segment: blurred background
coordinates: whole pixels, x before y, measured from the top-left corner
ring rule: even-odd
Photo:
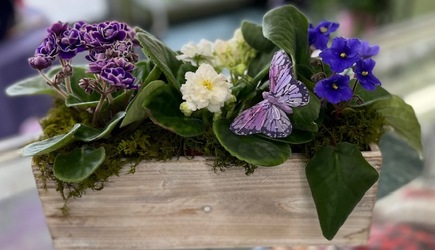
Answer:
[[[422,127],[426,156],[424,161],[403,142],[390,133],[385,136],[380,144],[384,159],[372,231],[368,246],[362,246],[357,249],[395,249],[396,240],[391,235],[399,235],[402,240],[400,244],[414,244],[418,247],[402,249],[435,249],[435,136],[433,132],[435,125],[435,0],[296,0],[292,1],[274,0],[113,0],[0,0],[0,112],[2,121],[0,125],[0,249],[52,249],[50,238],[39,202],[30,166],[30,159],[20,157],[16,150],[41,132],[35,125],[51,105],[51,99],[42,97],[7,97],[4,93],[5,88],[14,82],[37,73],[28,66],[27,61],[44,37],[47,27],[55,21],[72,22],[81,20],[92,22],[114,19],[143,27],[163,40],[171,49],[178,50],[186,42],[198,42],[202,38],[210,40],[231,38],[235,29],[246,19],[261,24],[263,14],[273,7],[285,4],[294,4],[302,10],[314,25],[324,19],[340,22],[338,34],[347,37],[354,36],[368,40],[372,44],[378,44],[382,49],[375,58],[377,65],[375,73],[387,90],[404,98],[415,110]]]

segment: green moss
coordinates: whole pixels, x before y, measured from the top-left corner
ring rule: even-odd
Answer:
[[[311,143],[304,144],[299,150],[308,158],[311,158],[318,150],[327,145],[331,145],[333,146],[340,142],[348,142],[357,145],[361,151],[365,151],[370,150],[369,145],[372,143],[378,143],[381,137],[384,132],[383,127],[385,123],[385,119],[374,109],[369,106],[359,108],[349,108],[338,111],[328,111],[331,113],[325,116],[329,119],[324,121],[314,139]]]

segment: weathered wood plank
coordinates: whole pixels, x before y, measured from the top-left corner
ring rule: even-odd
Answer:
[[[43,190],[41,184],[37,183],[44,210],[53,240],[56,249],[135,249],[204,248],[269,246],[279,246],[324,244],[351,245],[364,244],[367,240],[372,211],[375,201],[377,184],[370,189],[338,233],[333,241],[326,241],[322,236],[315,208],[305,176],[304,167],[299,156],[295,155],[282,166],[270,168],[258,168],[253,175],[245,176],[243,169],[237,168],[228,169],[224,172],[214,173],[210,165],[211,160],[201,157],[196,157],[192,160],[183,158],[168,162],[146,162],[137,167],[135,174],[129,174],[113,177],[102,191],[87,193],[84,197],[71,201],[69,205],[71,213],[70,217],[64,218],[59,209],[63,204],[61,197],[52,187],[54,183],[49,183],[49,190]],[[381,163],[380,151],[363,152],[369,162],[379,170]]]

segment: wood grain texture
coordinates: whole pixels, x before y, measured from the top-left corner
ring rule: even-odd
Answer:
[[[253,175],[246,176],[242,168],[231,168],[223,172],[214,173],[209,159],[199,157],[163,162],[143,162],[137,168],[135,174],[124,174],[119,177],[113,177],[102,191],[95,192],[89,191],[83,198],[72,200],[69,204],[71,213],[69,217],[63,217],[59,209],[63,204],[63,200],[54,189],[54,183],[48,183],[48,190],[43,190],[41,182],[37,184],[47,221],[56,249],[164,249],[275,246],[310,245],[352,245],[365,244],[368,237],[372,211],[376,197],[377,183],[369,190],[340,230],[333,241],[327,241],[322,236],[314,203],[311,196],[304,170],[304,165],[298,155],[294,155],[291,159],[280,166],[268,168],[258,168]],[[373,167],[379,170],[381,165],[381,153],[377,150],[362,153]],[[38,174],[34,166],[34,173]]]

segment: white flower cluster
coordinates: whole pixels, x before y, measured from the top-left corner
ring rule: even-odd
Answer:
[[[213,43],[207,40],[203,39],[202,38],[198,44],[194,44],[193,42],[190,42],[182,47],[181,50],[181,54],[176,56],[177,59],[182,61],[189,62],[193,65],[197,66],[202,63],[213,63],[212,61],[214,57],[213,52]]]
[[[246,70],[246,66],[255,55],[255,50],[250,47],[244,39],[241,30],[237,29],[234,34],[233,38],[226,41],[222,40],[217,40],[213,43],[203,39],[197,44],[191,42],[185,45],[181,49],[181,54],[177,55],[177,59],[199,67],[196,72],[187,72],[185,75],[186,83],[181,86],[182,97],[185,101],[180,106],[180,110],[188,117],[192,112],[206,107],[211,113],[219,113],[227,101],[234,99],[231,93],[232,84],[226,79],[224,75],[218,73],[224,68],[228,69],[232,79],[234,80],[243,75]]]

